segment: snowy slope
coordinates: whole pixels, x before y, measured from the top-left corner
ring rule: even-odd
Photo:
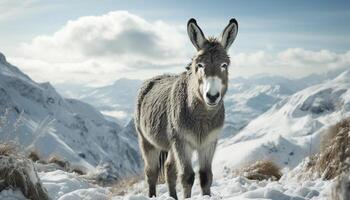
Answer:
[[[216,158],[214,161],[215,168],[219,173],[224,167],[232,168],[252,161],[264,159],[271,159],[278,163],[281,167],[290,168],[294,167],[305,157],[317,151],[319,146],[320,138],[325,128],[333,124],[350,115],[350,70],[344,72],[332,80],[306,88],[286,98],[279,102],[266,112],[251,122],[241,131],[232,137],[221,142],[216,153]]]
[[[324,82],[325,81],[333,79],[344,71],[346,69],[338,69],[321,74],[314,74],[298,79],[290,79],[280,76],[262,75],[258,75],[248,78],[237,78],[230,80],[229,89],[225,98],[226,121],[224,129],[222,134],[222,138],[234,135],[247,125],[249,122],[265,112],[278,102],[291,95],[307,87]]]
[[[128,79],[124,78],[116,80],[113,84],[101,87],[87,87],[81,88],[68,85],[58,85],[59,92],[66,96],[70,96],[92,105],[106,116],[108,117],[112,117],[118,121],[119,123],[123,125],[129,122],[133,115],[135,102],[136,97],[138,88],[141,86],[142,82],[141,80],[133,79]]]
[[[117,118],[123,125],[132,118],[134,110],[135,101],[138,89],[141,85],[142,81],[138,80],[128,79],[124,79],[120,79],[116,81],[111,85],[106,86],[93,89],[90,93],[80,96],[79,99],[85,102],[87,102],[93,105],[98,109],[105,115]]]
[[[103,166],[113,169],[114,175],[117,177],[130,173],[138,172],[140,167],[140,157],[138,151],[136,136],[132,134],[127,134],[121,126],[105,119],[103,115],[91,106],[78,100],[62,98],[49,83],[36,83],[16,68],[7,62],[4,56],[0,53],[0,141],[12,139],[16,140],[23,145],[26,151],[37,151],[40,157],[45,160],[54,155],[70,162],[72,166],[86,172],[94,170],[96,166]]]
[[[223,138],[233,135],[238,132],[244,127],[253,119],[257,117],[273,106],[276,103],[282,99],[294,93],[295,91],[291,89],[283,88],[280,84],[276,84],[270,83],[261,84],[257,82],[237,82],[236,83],[234,79],[229,86],[229,91],[225,98],[225,108],[226,112],[225,121],[225,126],[223,132],[221,136]]]

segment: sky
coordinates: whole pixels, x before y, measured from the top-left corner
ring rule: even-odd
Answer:
[[[109,84],[120,78],[133,78],[144,79],[161,73],[181,73],[196,51],[188,38],[186,31],[186,23],[191,17],[195,18],[206,36],[219,36],[231,17],[236,18],[239,24],[238,36],[229,51],[232,63],[229,70],[231,78],[239,76],[247,77],[263,73],[291,77],[299,77],[343,67],[350,67],[350,1],[322,1],[308,0],[280,1],[276,0],[264,1],[259,0],[217,1],[166,1],[156,0],[152,1],[138,0],[70,1],[66,0],[56,1],[26,0],[0,0],[0,52],[4,53],[9,61],[18,67],[38,82],[51,82],[55,84],[102,85]]]

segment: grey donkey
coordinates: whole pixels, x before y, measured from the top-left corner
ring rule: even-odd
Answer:
[[[183,188],[184,198],[190,198],[195,176],[191,161],[193,152],[198,151],[199,175],[202,195],[211,195],[210,189],[212,182],[212,160],[216,148],[218,137],[224,122],[225,114],[223,99],[228,87],[228,68],[230,61],[227,51],[237,36],[238,26],[236,19],[231,19],[224,30],[220,39],[212,38],[206,38],[194,19],[189,19],[187,26],[187,31],[190,39],[197,51],[186,71],[178,75],[160,75],[144,82],[138,93],[135,115],[135,125],[138,133],[140,146],[145,166],[145,177],[149,187],[149,197],[156,196],[156,185],[160,171],[164,168],[166,181],[168,186],[170,196],[177,199],[176,184],[178,178]],[[160,160],[166,154],[165,163]]]

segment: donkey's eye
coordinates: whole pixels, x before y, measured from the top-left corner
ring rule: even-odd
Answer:
[[[199,68],[204,68],[204,64],[200,63],[198,63],[197,66]]]
[[[221,66],[222,70],[226,70],[228,66],[228,64],[226,63],[222,63]]]

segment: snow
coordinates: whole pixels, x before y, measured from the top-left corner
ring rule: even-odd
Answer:
[[[106,199],[109,192],[107,189],[94,185],[90,183],[86,180],[82,178],[79,178],[76,174],[70,173],[65,172],[60,170],[49,172],[39,172],[39,176],[43,184],[47,189],[52,199],[64,200],[77,199]]]
[[[231,200],[258,199],[264,199],[281,200],[285,199],[289,200],[322,199],[328,199],[333,183],[326,181],[318,180],[301,183],[300,182],[278,181],[280,182],[267,180],[263,181],[253,181],[240,176],[236,177],[227,175],[228,176],[218,179],[214,177],[214,182],[211,188],[212,192],[212,196],[202,196],[201,193],[199,184],[196,180],[192,192],[192,199],[195,200],[203,199],[210,200],[216,200],[220,199]],[[111,199],[116,200],[149,199],[144,195],[147,194],[146,187],[146,183],[142,182],[133,186],[130,190],[129,194],[125,196],[115,196]],[[153,200],[160,200],[173,199],[168,196],[166,185],[162,184],[157,186],[158,196]],[[180,198],[182,194],[180,191],[178,195]]]
[[[252,121],[238,133],[229,138],[222,140],[218,146],[214,163],[214,169],[219,171],[226,167],[235,167],[261,159],[270,159],[276,162],[280,167],[291,169],[298,165],[302,159],[309,155],[318,151],[319,144],[321,136],[326,128],[338,122],[344,118],[350,116],[350,88],[350,81],[349,71],[345,71],[333,80],[331,80],[304,89],[280,101],[267,111]]]
[[[192,191],[192,200],[198,200],[202,199],[211,200],[225,199],[230,200],[259,199],[270,199],[274,200],[289,199],[287,200],[325,199],[329,198],[334,183],[331,181],[326,181],[319,179],[308,181],[299,182],[290,178],[290,176],[285,175],[278,181],[273,181],[269,180],[259,181],[249,180],[243,177],[234,175],[231,170],[225,169],[219,177],[214,177],[214,181],[212,187],[212,196],[202,196],[197,178]],[[38,173],[44,185],[48,190],[52,198],[60,200],[81,199],[93,199],[132,200],[143,200],[150,199],[146,196],[147,192],[147,186],[144,180],[127,188],[128,194],[124,196],[117,196],[112,194],[109,188],[104,188],[90,183],[74,174],[69,173],[58,170],[52,172]],[[151,199],[158,200],[171,200],[167,192],[167,188],[166,184],[157,185],[157,197]],[[182,195],[180,188],[178,186],[178,196]]]
[[[37,152],[40,158],[47,162],[51,156],[55,156],[64,161],[69,161],[71,168],[76,168],[86,173],[94,171],[97,166],[108,166],[113,169],[114,175],[117,178],[136,173],[140,170],[141,164],[136,135],[130,133],[121,126],[114,122],[107,120],[104,115],[88,104],[74,99],[66,99],[56,92],[55,88],[48,83],[37,83],[21,72],[17,68],[6,61],[5,57],[1,53],[0,66],[0,140],[14,140],[21,144],[25,152],[29,154],[32,151]]]
[[[225,170],[220,178],[215,177],[212,189],[212,196],[201,196],[200,186],[196,178],[192,193],[192,199],[196,200],[203,199],[211,200],[226,199],[234,200],[255,199],[271,199],[275,200],[288,199],[298,200],[309,199],[325,199],[329,197],[333,185],[333,181],[324,181],[319,179],[312,181],[297,182],[284,177],[279,181],[273,181],[269,180],[259,181],[249,180],[240,176],[234,176],[229,170]],[[53,172],[43,173],[38,173],[44,185],[48,190],[52,198],[61,200],[76,199],[109,199],[111,196],[113,200],[137,200],[150,199],[146,196],[147,192],[147,187],[144,181],[137,183],[129,188],[128,189],[129,193],[124,196],[115,196],[110,192],[109,188],[103,188],[89,183],[85,180],[76,176],[76,175],[58,170]],[[157,186],[158,197],[153,200],[162,200],[171,199],[167,192],[167,188],[165,184],[161,184]],[[179,190],[179,195],[181,196],[181,190]]]
[[[0,199],[3,200],[21,200],[26,199],[21,191],[17,190],[7,189],[9,190],[4,190],[0,191]]]
[[[117,120],[121,124],[126,124],[132,118],[135,104],[135,100],[137,93],[138,88],[141,86],[142,82],[141,80],[133,79],[129,79],[123,78],[115,81],[113,84],[101,87],[92,87],[80,88],[76,89],[70,85],[57,85],[59,92],[66,96],[71,96],[80,100],[88,103],[95,106],[99,111],[108,116],[112,117],[113,120]]]

